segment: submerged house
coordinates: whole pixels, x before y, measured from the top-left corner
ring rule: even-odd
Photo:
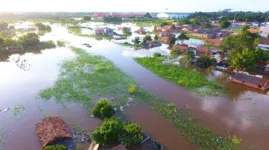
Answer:
[[[237,83],[241,84],[254,88],[266,91],[267,90],[269,89],[269,80],[255,76],[251,75],[249,75],[241,73],[237,73],[231,77],[231,81]]]
[[[114,34],[113,30],[111,28],[105,27],[107,28],[101,28],[95,29],[95,32],[94,30],[95,35],[102,35],[113,36]]]
[[[161,46],[163,44],[160,42],[155,41],[151,41],[147,40],[149,41],[143,42],[140,44],[144,46],[144,48],[152,48]]]
[[[135,33],[140,34],[146,34],[146,32],[144,28],[140,27],[139,29],[135,31]]]
[[[41,146],[42,148],[54,142],[55,141],[62,139],[70,138],[72,137],[65,122],[64,122],[63,118],[57,117],[49,117],[47,118],[46,118],[39,123],[36,124],[36,132],[39,137]]]

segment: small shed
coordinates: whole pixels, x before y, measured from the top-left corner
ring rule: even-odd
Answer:
[[[42,148],[46,146],[51,143],[60,139],[71,138],[71,135],[65,122],[64,123],[64,119],[60,117],[50,117],[43,119],[41,122],[36,124],[36,132],[39,137],[41,146]]]
[[[254,88],[262,90],[264,90],[264,91],[269,89],[269,80],[264,79],[257,76],[249,75],[241,73],[237,73],[231,78],[232,82],[233,82],[241,84]]]

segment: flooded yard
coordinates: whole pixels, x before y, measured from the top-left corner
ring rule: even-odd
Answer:
[[[104,56],[112,62],[125,73],[133,79],[139,86],[147,92],[162,99],[167,102],[173,102],[177,108],[184,109],[188,109],[198,120],[197,124],[201,124],[209,128],[213,131],[224,135],[228,132],[230,136],[236,135],[244,142],[265,150],[269,148],[269,143],[265,142],[265,139],[269,138],[269,116],[268,118],[269,93],[257,91],[247,87],[229,82],[226,75],[217,71],[210,73],[204,73],[207,77],[217,82],[226,86],[228,88],[219,96],[200,96],[192,93],[187,90],[159,77],[134,61],[132,57],[138,57],[151,56],[155,52],[160,52],[168,55],[167,45],[149,50],[145,50],[131,51],[130,48],[121,46],[107,40],[98,41],[90,38],[76,36],[68,32],[66,28],[59,25],[52,25],[52,32],[48,33],[41,37],[41,40],[52,40],[55,42],[59,40],[64,40],[70,43],[69,45],[85,49],[89,53]],[[43,89],[53,86],[59,75],[60,65],[64,61],[76,57],[70,48],[54,48],[56,49],[43,50],[38,53],[15,54],[1,58],[0,67],[1,71],[0,76],[0,111],[9,108],[9,111],[0,112],[0,130],[4,130],[3,138],[4,140],[2,149],[7,150],[22,149],[20,150],[39,149],[40,145],[35,130],[35,124],[41,120],[44,116],[60,116],[64,118],[71,129],[74,122],[80,127],[91,131],[101,124],[99,120],[89,117],[86,111],[78,103],[67,103],[64,107],[52,100],[44,101],[40,99],[39,92]],[[144,132],[149,134],[153,139],[158,141],[168,149],[200,149],[194,145],[173,126],[165,117],[161,116],[148,105],[141,102],[140,103],[132,105],[123,112],[127,119],[141,125]],[[18,105],[23,105],[26,109],[21,111],[18,115],[14,115],[14,109]],[[92,44],[92,48],[88,48],[82,45],[84,43]],[[97,24],[87,24],[84,26],[93,28]],[[134,31],[137,27],[130,25]],[[115,24],[110,26],[115,28]]]

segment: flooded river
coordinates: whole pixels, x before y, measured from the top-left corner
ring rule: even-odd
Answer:
[[[220,72],[206,73],[209,78],[226,85],[228,89],[222,96],[216,97],[203,97],[195,95],[180,87],[160,78],[138,64],[132,58],[132,56],[141,56],[152,55],[156,50],[167,54],[167,50],[163,47],[150,50],[146,52],[140,51],[132,52],[127,48],[105,40],[98,41],[84,37],[75,36],[69,33],[66,28],[56,25],[52,25],[52,32],[41,37],[41,40],[64,40],[70,42],[70,45],[83,48],[87,50],[87,52],[105,56],[132,78],[145,90],[154,95],[161,97],[166,101],[175,103],[180,108],[188,107],[195,116],[198,117],[200,122],[214,131],[225,134],[227,129],[231,135],[235,135],[241,138],[243,142],[256,145],[265,150],[269,148],[269,143],[264,141],[269,137],[269,109],[266,108],[269,104],[269,93],[263,93],[243,86],[228,82],[227,77]],[[11,108],[6,112],[0,112],[0,129],[5,130],[4,137],[5,143],[2,148],[5,150],[38,150],[40,146],[35,130],[35,124],[41,120],[43,116],[60,116],[64,117],[70,127],[72,122],[76,122],[80,127],[92,130],[101,123],[99,120],[90,118],[84,110],[77,104],[69,103],[64,108],[52,101],[43,101],[38,98],[38,94],[41,89],[52,86],[57,79],[59,71],[59,64],[63,61],[73,58],[74,55],[69,48],[54,48],[56,49],[43,50],[38,53],[28,53],[20,55],[16,54],[8,56],[1,56],[0,69],[0,109]],[[168,149],[198,149],[186,139],[164,118],[160,116],[148,106],[143,103],[139,103],[124,111],[124,113],[128,119],[142,125],[143,130],[166,147]],[[26,109],[15,117],[12,109],[17,105],[23,105]],[[85,48],[81,43],[90,43],[93,48]]]

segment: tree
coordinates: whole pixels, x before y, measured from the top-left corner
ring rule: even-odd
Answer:
[[[215,63],[216,63],[216,59],[208,56],[202,56],[198,58],[196,63],[196,67],[197,66],[201,68],[207,68],[211,66]]]
[[[153,17],[148,13],[147,12],[144,16],[144,17],[151,18]]]
[[[189,19],[183,18],[179,20],[179,24],[182,25],[186,24],[190,24],[190,21],[188,20]]]
[[[156,35],[154,37],[155,42],[156,41],[160,38]]]
[[[152,41],[152,39],[150,35],[146,35],[143,39],[144,44],[146,41]]]
[[[169,23],[165,22],[163,22],[159,25],[163,27],[164,26],[169,25]]]
[[[225,20],[220,22],[222,23],[220,24],[221,28],[228,28],[231,24],[229,21]]]
[[[175,25],[173,23],[171,27],[172,29],[176,29]]]
[[[141,41],[140,41],[139,37],[135,37],[134,42],[134,44],[138,45],[138,43],[139,45]]]
[[[174,58],[175,58],[182,54],[182,53],[178,46],[175,45],[175,47],[174,45],[170,51],[170,55]]]
[[[83,19],[84,21],[88,21],[92,19],[91,18],[90,16],[84,16]]]
[[[202,29],[208,28],[212,28],[212,25],[209,23],[205,23],[207,24],[202,25]]]
[[[111,118],[115,113],[115,112],[112,106],[109,104],[107,99],[103,98],[101,98],[96,104],[94,108],[92,110],[92,114],[97,117],[103,119],[107,118]]]
[[[19,38],[18,43],[18,45],[23,47],[24,48],[30,47],[32,46],[36,46],[40,43],[39,38],[39,36],[37,34],[33,33],[29,33]]]
[[[247,48],[246,48],[242,50],[242,52],[235,50],[237,49],[232,49],[229,55],[228,59],[228,63],[230,67],[235,69],[238,70],[242,70],[248,68],[254,67],[256,63],[255,55],[254,51],[252,51]]]
[[[188,40],[189,39],[184,32],[181,32],[179,36],[176,38],[181,41],[181,46],[183,44],[184,40]]]
[[[93,139],[99,144],[103,146],[108,146],[106,145],[112,144],[118,141],[119,139],[119,133],[123,132],[122,131],[122,126],[117,120],[113,119],[108,119],[110,120],[105,120],[101,126],[97,128],[96,129],[92,134]]]
[[[125,35],[132,35],[132,32],[130,32],[129,28],[125,27],[122,29],[122,30]]]
[[[261,41],[260,42],[260,38],[255,38],[253,45],[255,49],[258,45],[259,45]]]
[[[193,26],[197,26],[200,25],[200,20],[199,22],[198,18],[192,18],[191,20],[190,18],[190,22]]]
[[[184,66],[185,67],[192,64],[194,59],[195,59],[195,56],[193,51],[190,51],[188,50],[184,52],[182,58],[179,60],[180,64]]]
[[[10,31],[11,30],[15,30],[15,28],[12,24],[11,26],[9,26]]]
[[[125,124],[122,129],[119,140],[123,142],[126,147],[127,145],[127,147],[132,145],[140,143],[143,139],[142,135],[141,134],[141,126],[140,126],[136,124]]]
[[[256,62],[264,62],[269,61],[269,51],[265,51],[260,49],[256,49],[254,52],[254,55]]]
[[[154,59],[155,58],[163,56],[159,53],[156,53],[156,51],[153,55]]]
[[[174,35],[172,33],[169,37],[168,42],[170,50],[174,45],[176,41],[176,39]]]
[[[46,27],[46,31],[49,32],[51,32],[52,29],[51,28],[48,24]]]

